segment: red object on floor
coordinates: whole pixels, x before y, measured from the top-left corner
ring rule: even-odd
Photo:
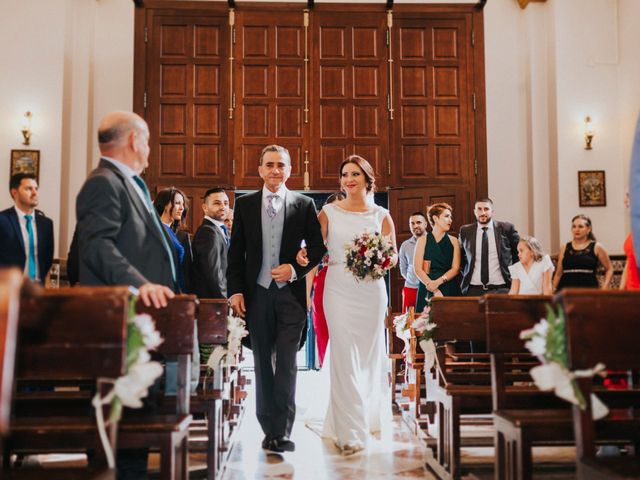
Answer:
[[[403,287],[402,294],[402,313],[406,312],[408,307],[415,307],[417,296],[418,288]]]
[[[316,337],[320,367],[322,367],[329,339],[329,332],[323,306],[323,294],[327,270],[327,266],[318,271],[313,281],[312,319]]]

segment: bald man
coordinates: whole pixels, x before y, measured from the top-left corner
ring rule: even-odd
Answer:
[[[109,114],[99,123],[98,136],[101,158],[97,168],[91,172],[77,197],[76,204],[79,259],[79,283],[86,285],[129,285],[138,289],[142,300],[146,305],[165,306],[167,298],[173,297],[176,284],[175,267],[175,251],[151,203],[147,187],[139,175],[148,166],[149,146],[149,131],[146,122],[136,114],[128,112],[114,112]]]

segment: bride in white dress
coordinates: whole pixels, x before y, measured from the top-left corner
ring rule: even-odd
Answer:
[[[329,254],[329,262],[324,293],[324,308],[329,330],[330,368],[330,396],[328,410],[324,421],[323,436],[332,438],[343,454],[352,454],[366,447],[370,433],[379,432],[383,420],[391,420],[391,394],[385,367],[385,352],[384,319],[387,306],[387,295],[384,279],[358,281],[345,267],[345,244],[366,230],[370,232],[380,232],[391,237],[394,247],[396,246],[394,224],[387,210],[368,201],[367,194],[374,191],[375,181],[372,167],[365,159],[353,154],[343,162],[340,169],[340,182],[342,191],[346,192],[346,199],[323,206],[319,219]]]

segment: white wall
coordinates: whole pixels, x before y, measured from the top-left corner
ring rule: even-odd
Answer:
[[[621,200],[626,183],[633,127],[640,108],[640,57],[637,53],[640,37],[636,22],[640,15],[639,0],[550,0],[544,3],[532,3],[523,11],[514,0],[492,0],[484,7],[489,191],[496,204],[497,217],[513,221],[521,233],[537,235],[548,250],[554,251],[569,238],[569,219],[580,210],[593,218],[596,234],[611,252],[620,252],[628,224]],[[24,111],[33,110],[33,148],[41,150],[41,208],[55,221],[59,231],[57,255],[65,256],[75,222],[74,199],[87,173],[97,162],[95,131],[99,119],[110,110],[132,108],[133,82],[133,2],[127,0],[23,0],[0,2],[0,64],[4,66],[0,81],[0,147],[8,159],[11,148],[20,148],[20,127]],[[606,170],[608,207],[578,208],[577,170]],[[583,150],[583,119],[587,114],[593,116],[596,135],[592,152]],[[0,169],[0,191],[8,182],[8,168]],[[12,204],[7,191],[0,207]],[[395,3],[419,3],[409,0]],[[459,0],[449,3],[470,3]]]

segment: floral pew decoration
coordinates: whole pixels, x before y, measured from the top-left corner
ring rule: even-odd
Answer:
[[[207,368],[214,371],[223,364],[230,366],[237,364],[237,358],[241,348],[241,340],[249,334],[246,328],[246,322],[241,318],[230,314],[227,318],[227,329],[228,333],[226,346],[217,345],[207,360]]]
[[[109,468],[113,469],[115,465],[113,450],[106,432],[106,428],[111,427],[114,438],[117,430],[117,425],[122,416],[123,407],[138,409],[143,406],[142,400],[147,397],[149,389],[162,374],[163,368],[159,362],[152,361],[149,351],[154,350],[164,341],[155,327],[155,323],[148,314],[135,314],[135,307],[137,296],[132,295],[130,303],[127,327],[126,358],[126,373],[115,380],[111,379],[99,379],[97,392],[92,400],[96,413],[96,420],[100,438],[107,460]],[[105,423],[102,407],[110,403],[109,419]],[[101,389],[104,384],[113,384],[112,390],[101,396]]]
[[[530,373],[537,387],[543,391],[553,391],[555,395],[577,406],[584,410],[587,406],[586,401],[575,380],[577,378],[590,378],[595,375],[606,376],[605,365],[600,362],[591,369],[571,371],[568,369],[566,345],[564,311],[560,306],[556,312],[551,305],[547,305],[547,319],[542,318],[532,329],[523,330],[520,334],[521,339],[526,340],[525,347],[534,355],[538,357],[542,364],[531,369]],[[591,403],[593,418],[597,420],[606,417],[609,411],[596,395],[591,394]]]
[[[424,365],[427,370],[432,368],[436,361],[436,347],[433,338],[433,332],[437,328],[436,324],[432,322],[430,312],[430,306],[427,302],[427,305],[422,313],[416,318],[412,320],[412,311],[395,317],[393,322],[396,336],[404,342],[405,346],[403,352],[409,362],[413,361],[410,343],[413,335],[412,330],[415,332],[416,338],[425,355]]]

